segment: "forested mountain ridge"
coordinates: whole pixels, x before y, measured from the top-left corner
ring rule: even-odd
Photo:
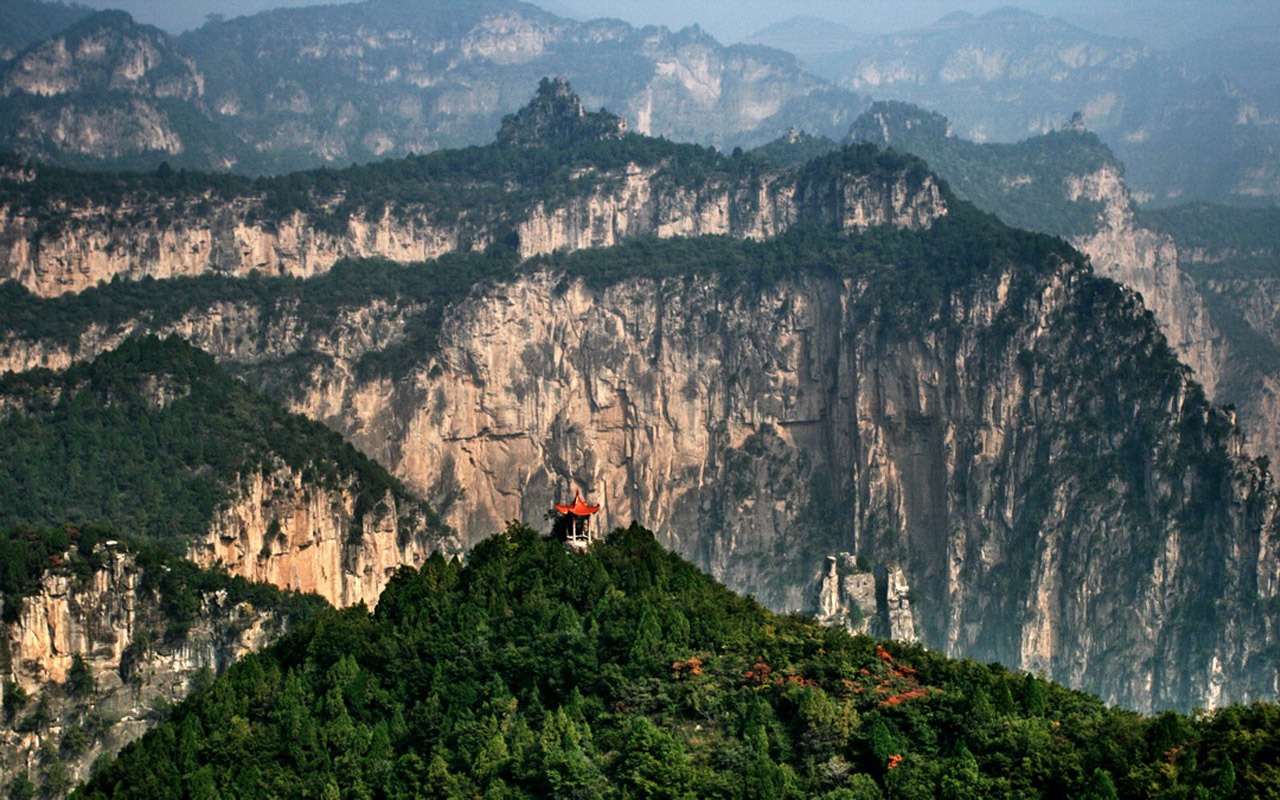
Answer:
[[[857,97],[809,75],[793,56],[764,47],[723,46],[695,26],[675,33],[660,27],[634,28],[618,20],[571,21],[514,0],[404,2],[400,0],[374,0],[362,3],[282,9],[208,24],[177,37],[103,13],[77,23],[106,45],[81,51],[60,31],[0,68],[0,82],[23,75],[39,83],[33,90],[17,86],[0,98],[2,147],[67,165],[154,168],[163,160],[182,167],[276,173],[328,164],[342,165],[474,144],[487,140],[502,116],[522,105],[529,84],[546,74],[568,75],[592,108],[607,107],[627,119],[633,130],[724,147],[768,141],[796,123],[832,131],[846,127],[861,103]],[[55,66],[70,63],[131,76],[99,96],[44,79]],[[147,74],[176,65],[188,71],[193,91],[180,94],[144,89]],[[135,59],[149,42],[162,59]]]
[[[311,277],[325,271],[343,257],[379,256],[398,261],[426,260],[451,252],[514,248],[524,258],[557,250],[611,245],[634,235],[689,236],[712,234],[765,238],[798,225],[829,225],[857,229],[879,225],[926,226],[946,211],[944,192],[920,160],[857,145],[789,170],[779,170],[759,160],[622,132],[622,122],[606,112],[587,114],[564,80],[544,80],[526,109],[504,121],[493,144],[337,170],[320,170],[257,180],[162,169],[149,174],[82,173],[10,160],[0,182],[0,277],[14,279],[41,296],[79,291],[118,276],[130,279],[224,273],[243,277],[255,272]],[[576,133],[560,139],[557,126]]]
[[[1275,785],[1280,712],[1269,703],[1196,716],[1140,717],[1035,677],[969,661],[954,662],[918,647],[858,638],[793,617],[780,617],[731,594],[664,549],[640,526],[618,529],[586,552],[573,552],[521,525],[476,545],[465,566],[439,558],[397,575],[372,617],[360,609],[321,618],[241,663],[175,710],[173,717],[102,769],[74,797],[422,797],[916,798],[937,797],[1262,797]]]

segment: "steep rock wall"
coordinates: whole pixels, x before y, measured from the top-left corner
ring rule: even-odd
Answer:
[[[826,554],[848,549],[899,564],[919,601],[910,608],[924,642],[944,650],[1036,670],[1137,708],[1203,705],[1272,695],[1276,688],[1274,621],[1266,610],[1277,590],[1278,555],[1269,479],[1246,459],[1229,420],[1211,409],[1168,354],[1138,301],[1107,284],[1065,268],[1028,288],[1015,270],[997,276],[916,332],[894,327],[867,308],[858,283],[808,277],[759,294],[728,291],[714,281],[628,282],[597,292],[546,275],[509,284],[459,307],[447,322],[441,352],[428,368],[346,421],[354,439],[447,509],[450,522],[478,537],[511,518],[538,519],[553,501],[579,488],[598,503],[606,527],[644,519],[672,546],[730,585],[783,609],[812,609]],[[402,435],[393,448],[365,416],[397,420]],[[311,409],[305,396],[298,408],[319,415],[330,400]]]
[[[95,758],[116,753],[126,744],[140,737],[157,720],[154,710],[183,699],[204,674],[217,674],[236,660],[281,636],[289,621],[270,610],[229,602],[223,592],[204,595],[193,625],[180,632],[165,611],[160,595],[143,587],[141,570],[132,554],[105,543],[100,565],[83,581],[55,570],[47,573],[37,595],[25,598],[15,621],[4,625],[0,652],[1,693],[22,693],[25,703],[8,702],[18,709],[12,720],[0,720],[0,753],[8,779],[24,771],[38,785],[63,774],[72,781],[83,780]],[[75,658],[81,658],[94,687],[90,693],[76,694],[67,684]],[[78,746],[69,746],[69,735],[81,734]]]
[[[757,290],[712,279],[629,280],[600,290],[544,273],[498,285],[449,310],[436,353],[399,379],[360,380],[355,363],[394,334],[394,308],[350,309],[322,331],[277,314],[280,337],[242,336],[253,317],[225,308],[179,325],[196,344],[242,363],[281,357],[305,342],[323,342],[328,359],[292,388],[294,409],[327,421],[421,492],[470,542],[501,528],[507,519],[533,520],[577,489],[601,504],[605,527],[643,520],[670,545],[730,585],[782,610],[815,610],[828,554],[855,551],[880,564],[899,564],[915,632],[931,647],[1035,670],[1136,708],[1189,707],[1272,696],[1277,692],[1274,598],[1280,590],[1280,562],[1270,481],[1247,457],[1231,417],[1208,406],[1135,297],[1073,265],[1046,271],[1010,264],[958,291],[909,324],[882,308],[867,281],[803,275]],[[393,561],[420,557],[417,551],[387,547],[323,569],[306,560],[332,546],[298,523],[278,550],[262,534],[240,535],[232,522],[223,559],[258,577],[321,576],[335,602],[354,602]],[[274,478],[287,500],[267,512],[268,484],[246,487],[246,509],[228,516],[264,533],[274,519],[317,514],[315,501],[291,495],[291,479]]]
[[[234,575],[286,589],[318,594],[336,606],[342,607],[363,603],[372,610],[392,573],[400,566],[419,566],[441,545],[437,540],[406,534],[400,527],[400,516],[395,499],[389,493],[376,507],[361,514],[351,489],[324,489],[304,480],[301,474],[279,466],[269,474],[255,473],[241,478],[237,501],[218,511],[209,532],[189,548],[188,557],[201,566],[221,565]]]

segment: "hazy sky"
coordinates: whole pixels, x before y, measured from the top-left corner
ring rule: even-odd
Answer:
[[[623,19],[636,25],[659,24],[675,29],[697,23],[726,44],[737,42],[772,23],[798,15],[818,16],[845,24],[861,32],[880,33],[926,25],[957,9],[979,14],[1010,4],[1047,16],[1057,16],[1092,31],[1116,35],[1131,35],[1158,46],[1185,42],[1204,32],[1241,24],[1280,25],[1280,0],[1021,0],[793,0],[783,3],[771,0],[548,0],[537,4],[556,13],[580,19],[605,16]],[[123,8],[140,20],[175,31],[199,25],[207,13],[220,13],[231,17],[272,7],[315,4],[313,0],[89,0],[90,6]]]

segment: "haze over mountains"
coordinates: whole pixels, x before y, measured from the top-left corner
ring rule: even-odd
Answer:
[[[9,34],[8,51],[31,45],[33,49],[4,69],[1,140],[19,151],[72,164],[154,167],[157,163],[254,172],[343,163],[482,142],[501,116],[517,108],[528,80],[559,73],[569,77],[590,108],[605,106],[639,131],[728,148],[761,144],[794,127],[839,140],[868,98],[905,100],[946,114],[962,137],[982,141],[1012,141],[1056,128],[1079,112],[1127,166],[1131,188],[1141,201],[1165,204],[1187,200],[1269,203],[1280,193],[1280,121],[1267,65],[1276,63],[1276,27],[1264,11],[1248,29],[1207,28],[1209,37],[1174,53],[1154,50],[1139,40],[1107,37],[1052,18],[1006,8],[977,16],[961,13],[913,30],[844,42],[846,30],[814,20],[756,34],[751,41],[797,49],[805,63],[754,46],[724,46],[699,29],[636,28],[616,20],[573,21],[518,2],[474,3],[461,12],[444,4],[409,5],[381,0],[371,4],[287,9],[210,23],[176,37],[117,17],[91,18],[66,38],[36,44],[44,28],[22,25]],[[1235,7],[1220,23],[1238,22],[1244,7]],[[75,83],[58,76],[67,69],[84,73]],[[23,15],[41,19],[52,12],[31,10]]]

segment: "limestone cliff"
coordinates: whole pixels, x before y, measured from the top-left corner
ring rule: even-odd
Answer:
[[[420,566],[442,543],[425,537],[407,534],[402,514],[417,513],[417,509],[398,509],[395,497],[389,492],[372,512],[359,515],[355,493],[349,488],[341,490],[324,489],[308,484],[300,473],[279,465],[273,471],[242,476],[236,500],[218,511],[210,530],[189,547],[188,558],[202,566],[221,566],[234,575],[289,590],[318,594],[338,608],[362,603],[372,610],[392,573],[400,566]]]
[[[1275,689],[1273,599],[1280,590],[1280,562],[1270,478],[1245,455],[1233,419],[1208,405],[1200,388],[1168,349],[1139,299],[1072,262],[1033,264],[995,259],[983,274],[923,301],[912,299],[926,278],[907,263],[845,278],[806,270],[757,288],[715,277],[633,278],[597,285],[542,272],[502,282],[445,309],[436,346],[396,380],[362,378],[357,366],[365,354],[395,343],[399,310],[376,303],[327,318],[214,306],[174,327],[227,360],[267,365],[315,346],[325,355],[291,390],[293,408],[333,425],[428,498],[469,541],[501,528],[507,519],[535,520],[576,488],[601,504],[605,527],[643,518],[668,544],[734,587],[783,610],[815,610],[828,554],[851,551],[902,571],[884,576],[899,602],[875,600],[932,647],[1043,672],[1135,708],[1189,707],[1274,695]],[[249,573],[284,581],[291,574],[321,576],[338,603],[392,561],[416,553],[380,546],[358,566],[314,567],[309,553],[335,549],[298,522],[278,547],[231,524],[229,537],[208,543]],[[246,509],[227,516],[266,531],[273,520],[315,514],[284,475],[246,485]],[[10,341],[11,358],[70,357],[69,352]],[[286,488],[283,504],[261,506],[276,485]],[[276,556],[286,549],[302,560],[289,567]],[[884,291],[907,292],[890,303]]]
[[[1176,369],[1132,296],[1109,296],[1097,281],[1068,270],[1047,277],[1026,295],[1010,271],[994,277],[944,312],[957,325],[908,335],[865,313],[857,285],[807,277],[761,294],[734,295],[712,281],[628,282],[598,292],[577,284],[558,291],[555,275],[517,281],[459,307],[446,322],[440,355],[386,400],[355,408],[347,423],[354,439],[423,491],[461,486],[448,516],[462,531],[492,531],[508,518],[538,519],[551,502],[579,487],[602,505],[605,526],[646,519],[667,541],[734,587],[783,609],[810,609],[826,553],[854,547],[882,563],[898,562],[920,600],[912,608],[923,641],[946,650],[1044,672],[1123,704],[1144,708],[1249,699],[1274,692],[1276,672],[1261,661],[1274,645],[1264,609],[1277,590],[1277,552],[1268,482],[1221,433],[1223,421]],[[399,417],[402,436],[392,449],[367,420]],[[1128,385],[1122,375],[1163,375],[1155,385]],[[1102,306],[1082,311],[1083,296],[1110,298]],[[1196,448],[1215,454],[1201,465]],[[1173,675],[1162,665],[1187,665]]]
[[[87,777],[90,765],[100,756],[113,754],[141,735],[159,719],[162,711],[241,657],[278,638],[290,625],[290,617],[273,609],[230,600],[225,589],[200,595],[198,612],[190,626],[176,624],[160,593],[147,582],[136,556],[112,540],[98,545],[97,564],[82,576],[68,570],[76,557],[68,552],[60,565],[47,571],[36,595],[19,600],[9,599],[0,650],[0,676],[6,717],[0,721],[0,756],[6,783],[21,773],[59,797],[74,783]]]

